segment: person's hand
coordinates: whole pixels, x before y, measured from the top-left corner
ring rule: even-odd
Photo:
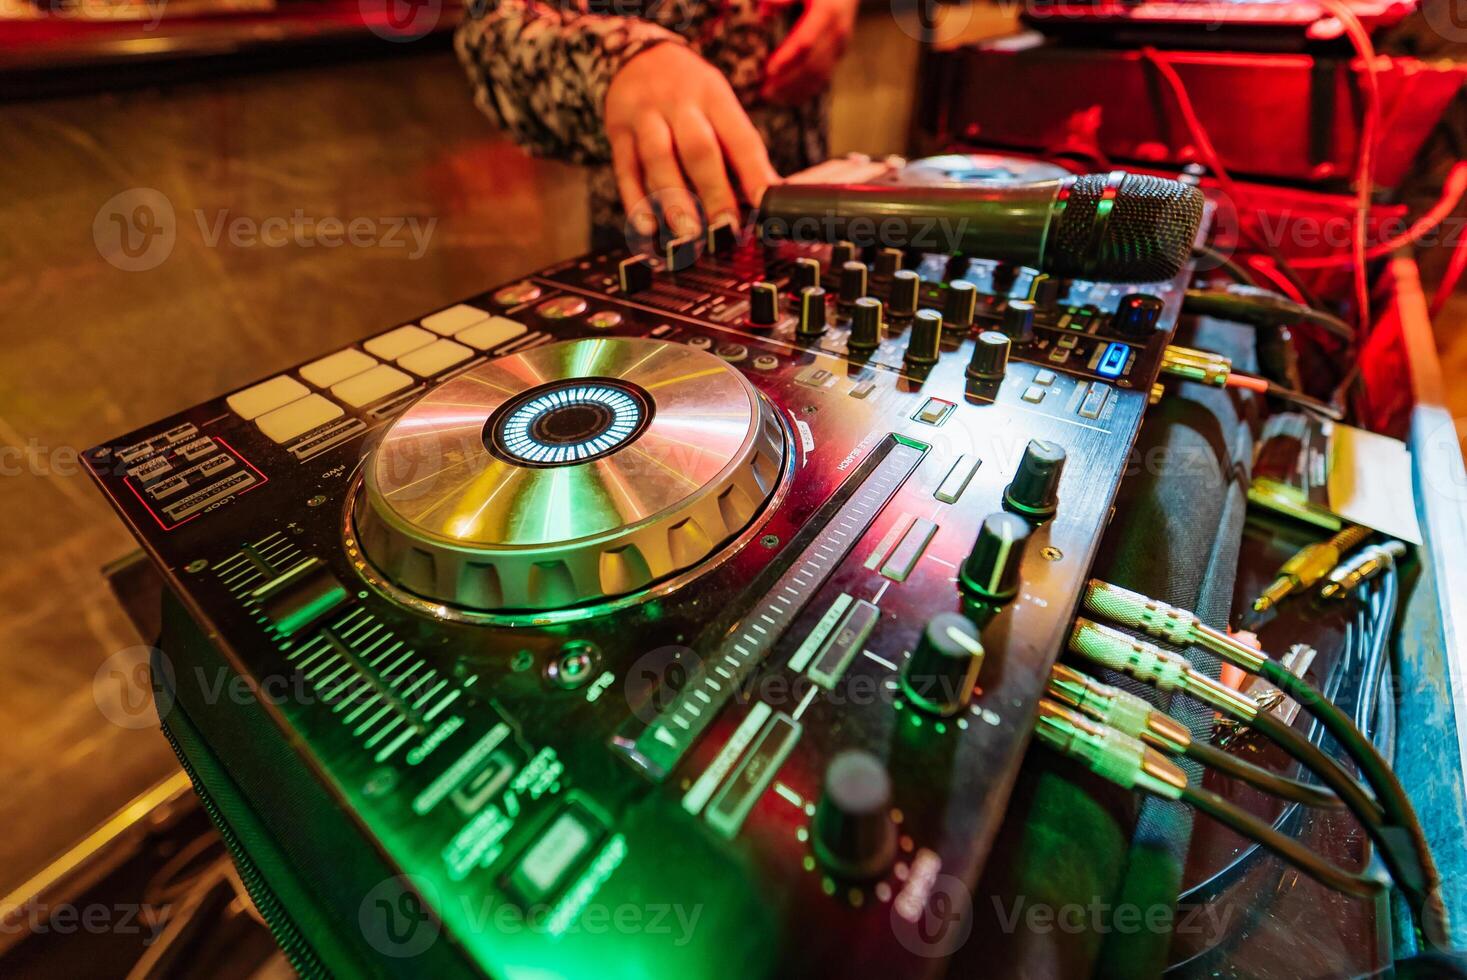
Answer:
[[[757,206],[766,187],[777,178],[762,140],[722,73],[681,44],[663,43],[636,55],[616,72],[608,89],[604,117],[618,190],[630,220],[640,234],[653,235],[658,224],[649,197],[656,202],[674,235],[696,234],[700,226],[696,196],[709,223],[724,215],[738,216],[738,203],[728,175],[731,168],[747,200]]]
[[[789,34],[773,53],[767,65],[761,96],[770,103],[796,105],[813,98],[828,85],[835,66],[844,51],[854,26],[858,0],[805,0],[805,10]],[[773,0],[777,4],[789,3],[793,0]]]

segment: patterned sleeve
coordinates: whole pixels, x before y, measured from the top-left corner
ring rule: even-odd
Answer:
[[[652,46],[669,41],[684,43],[679,35],[641,18],[585,13],[582,0],[482,0],[468,5],[469,11],[456,36],[454,44],[474,89],[474,98],[480,109],[499,121],[521,145],[537,155],[563,158],[578,163],[603,163],[611,158],[602,115],[610,79],[624,63]]]

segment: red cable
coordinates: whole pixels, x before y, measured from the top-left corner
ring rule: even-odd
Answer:
[[[1371,248],[1367,254],[1370,259],[1385,257],[1400,248],[1414,243],[1438,227],[1456,208],[1467,191],[1467,161],[1458,161],[1449,172],[1445,180],[1441,197],[1404,232]],[[1352,258],[1333,255],[1322,257],[1311,257],[1295,259],[1293,263],[1296,268],[1322,268],[1351,263]]]
[[[1246,256],[1245,261],[1253,271],[1266,277],[1282,292],[1294,301],[1304,305],[1309,305],[1306,300],[1293,284],[1278,269],[1271,260],[1264,256],[1256,255]]]
[[[1453,246],[1453,253],[1447,269],[1432,299],[1428,314],[1433,320],[1440,314],[1457,283],[1467,269],[1467,235],[1459,235],[1458,240]]]

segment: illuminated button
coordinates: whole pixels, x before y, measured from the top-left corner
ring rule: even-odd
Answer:
[[[1078,410],[1078,414],[1083,418],[1094,419],[1099,417],[1105,406],[1111,390],[1110,386],[1093,382]]]
[[[864,380],[856,384],[849,392],[850,397],[861,399],[865,399],[875,389],[875,382],[868,380]]]
[[[465,328],[486,319],[489,315],[486,311],[466,304],[458,304],[442,311],[422,318],[421,325],[425,328],[444,336],[452,335]]]
[[[414,381],[409,375],[388,365],[380,365],[373,369],[338,383],[331,388],[332,395],[346,404],[355,408],[370,404],[387,395],[410,386]]]
[[[494,349],[527,332],[527,328],[517,321],[502,316],[494,316],[456,333],[454,339],[482,351]]]
[[[592,314],[587,318],[587,322],[592,328],[606,330],[615,328],[623,322],[623,315],[613,310],[601,310]]]
[[[954,403],[936,398],[929,398],[913,417],[918,421],[931,425],[937,425],[944,421],[955,407]]]
[[[1022,393],[1021,397],[1024,401],[1036,404],[1042,402],[1046,392],[1045,388],[1035,385],[1031,385]]]
[[[396,362],[402,367],[421,377],[428,377],[439,373],[471,357],[473,353],[471,348],[447,339],[443,339],[405,355]]]
[[[744,360],[748,355],[748,348],[742,344],[731,343],[718,346],[713,352],[724,361],[735,362]]]
[[[416,326],[404,326],[366,341],[363,345],[367,351],[382,360],[394,360],[409,352],[428,345],[436,339],[434,334]]]
[[[1050,363],[1062,365],[1068,361],[1071,351],[1061,346],[1056,346],[1049,354],[1047,359]]]
[[[309,394],[309,389],[291,377],[281,375],[229,396],[226,401],[231,410],[246,420],[251,420]]]
[[[1110,343],[1104,350],[1095,366],[1095,370],[1102,375],[1108,377],[1118,377],[1124,372],[1128,362],[1131,348],[1127,344],[1117,343]]]
[[[1034,379],[1034,383],[1040,385],[1050,385],[1056,380],[1056,376],[1055,372],[1045,369],[1036,372]]]
[[[547,300],[536,307],[536,312],[542,317],[552,320],[562,320],[578,316],[586,311],[588,303],[580,297],[571,295],[561,295]]]
[[[259,417],[256,422],[263,434],[277,443],[283,443],[345,414],[340,406],[318,394],[310,394],[298,400]]]
[[[319,388],[328,388],[341,381],[368,370],[378,364],[375,359],[353,348],[348,348],[302,367],[299,372],[304,379]]]
[[[494,302],[503,306],[515,306],[538,299],[542,294],[541,287],[529,281],[522,281],[499,288],[493,295]]]
[[[812,365],[799,372],[795,378],[796,382],[814,388],[822,388],[827,387],[834,382],[835,376],[831,371],[817,366]]]
[[[774,370],[779,364],[778,358],[773,355],[766,354],[762,354],[755,357],[752,363],[755,368],[762,371]]]
[[[519,904],[527,907],[541,904],[559,894],[588,859],[606,833],[603,825],[580,804],[572,803],[555,817],[516,861],[504,879],[505,888]]]
[[[1056,343],[1059,348],[1072,349],[1076,347],[1078,342],[1078,338],[1072,334],[1060,336]]]

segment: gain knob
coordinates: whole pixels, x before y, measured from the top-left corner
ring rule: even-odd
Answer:
[[[1025,300],[1010,300],[1006,306],[1002,320],[1002,331],[1015,344],[1026,343],[1033,339],[1034,331],[1035,308],[1033,303]]]
[[[1129,339],[1143,341],[1149,339],[1155,331],[1160,320],[1164,304],[1160,298],[1149,294],[1134,293],[1123,296],[1119,302],[1111,323],[1112,330]]]
[[[896,830],[892,815],[892,795],[891,778],[884,764],[868,751],[846,750],[836,755],[827,766],[821,797],[814,816],[813,848],[821,864],[836,876],[849,880],[868,880],[883,876],[894,860],[896,852]]]
[[[1004,501],[1007,506],[1028,517],[1042,520],[1054,515],[1057,505],[1057,489],[1066,458],[1065,450],[1056,443],[1031,438],[1025,449],[1015,476],[1004,492]]]
[[[818,340],[824,333],[826,326],[826,293],[820,286],[814,286],[803,289],[800,294],[800,311],[796,334],[799,339],[807,341]]]
[[[904,365],[910,369],[920,369],[929,367],[937,362],[940,352],[941,336],[943,320],[941,314],[934,310],[922,309],[915,314],[904,357]]]
[[[816,259],[809,256],[797,259],[791,272],[789,282],[791,290],[798,296],[805,289],[820,285],[822,272],[820,262]]]
[[[777,323],[779,316],[779,291],[776,284],[766,281],[759,281],[752,284],[750,291],[748,323],[750,327],[757,329],[770,329]]]
[[[970,702],[985,654],[976,628],[964,615],[948,612],[937,614],[928,621],[918,642],[904,666],[901,681],[904,692],[915,705],[925,711],[942,716],[950,716],[964,709]]]
[[[965,594],[977,600],[994,604],[1006,602],[1016,595],[1020,582],[1021,561],[1030,533],[1030,527],[1025,520],[1011,513],[997,512],[987,516],[982,523],[969,555],[962,565],[959,576],[959,586]]]
[[[852,354],[867,355],[878,348],[881,340],[883,307],[881,301],[874,297],[864,296],[855,300],[850,331],[847,342],[847,348]]]
[[[1011,343],[1008,336],[998,331],[986,330],[977,335],[971,357],[965,373],[969,379],[985,381],[994,381],[1002,378],[1006,371]]]
[[[840,268],[839,288],[837,302],[842,309],[848,309],[867,292],[867,265],[858,261],[847,261]]]
[[[977,289],[972,282],[965,280],[956,280],[948,284],[944,299],[943,312],[943,329],[956,333],[965,333],[971,328],[976,310]]]
[[[883,248],[875,255],[874,272],[876,276],[888,278],[892,276],[902,268],[904,257],[901,249],[891,248]]]
[[[856,246],[850,241],[843,240],[834,244],[831,249],[830,265],[834,268],[841,268],[847,263],[856,259]]]
[[[910,270],[900,270],[893,275],[890,288],[887,312],[891,318],[904,320],[913,316],[917,311],[920,293],[921,279],[917,272]]]

